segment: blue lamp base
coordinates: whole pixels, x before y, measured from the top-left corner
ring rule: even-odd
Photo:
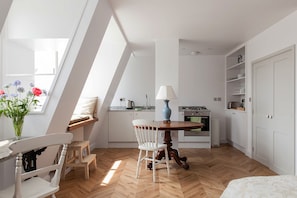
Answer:
[[[163,109],[163,113],[164,121],[169,122],[170,120],[171,113],[171,109],[170,109],[168,104],[169,102],[169,100],[164,100],[165,105]]]

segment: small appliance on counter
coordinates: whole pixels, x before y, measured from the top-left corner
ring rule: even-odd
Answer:
[[[228,101],[228,109],[235,109],[241,106],[241,103],[239,102],[234,101],[230,101],[229,103]]]
[[[126,109],[132,109],[136,106],[135,105],[134,101],[130,100],[127,100],[126,103]]]

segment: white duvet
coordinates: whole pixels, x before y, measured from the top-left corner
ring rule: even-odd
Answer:
[[[228,185],[221,196],[221,198],[267,198],[297,198],[297,177],[289,175],[279,175],[277,176],[259,176],[249,177],[232,180]]]

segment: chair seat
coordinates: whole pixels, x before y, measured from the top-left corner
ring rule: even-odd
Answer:
[[[34,177],[32,178],[27,180],[23,182],[22,181],[21,187],[22,185],[22,197],[27,198],[35,198],[46,197],[58,191],[59,190],[59,186],[54,187],[54,186],[51,185],[51,183],[39,177]],[[2,191],[0,191],[0,198],[8,198],[13,197],[14,193],[14,185],[11,186]]]
[[[145,143],[143,144],[138,146],[139,149],[144,150],[153,151],[159,149],[164,149],[168,146],[165,144],[158,144],[157,147],[156,147],[150,143]]]

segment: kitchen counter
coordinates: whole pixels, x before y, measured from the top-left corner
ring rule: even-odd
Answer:
[[[135,112],[139,111],[144,112],[154,112],[155,110],[155,106],[150,106],[147,110],[145,107],[141,106],[136,106],[135,108],[131,109],[126,109],[125,107],[119,106],[111,106],[110,108],[109,106],[109,111],[113,111],[114,113],[114,111],[123,112]]]

